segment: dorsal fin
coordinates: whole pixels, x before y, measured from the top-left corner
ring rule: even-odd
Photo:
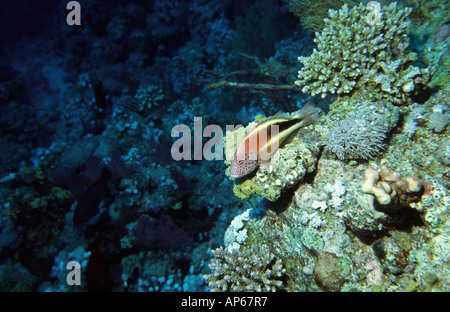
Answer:
[[[296,118],[301,119],[303,120],[302,127],[303,127],[316,123],[319,118],[322,111],[321,109],[316,106],[315,106],[314,102],[311,98],[310,100],[306,102],[300,110],[295,112],[291,113],[291,118]]]
[[[271,116],[270,117],[266,119],[266,121],[270,120],[279,119],[290,119],[291,117],[292,116],[288,113],[280,110],[281,111],[278,111],[275,115]]]

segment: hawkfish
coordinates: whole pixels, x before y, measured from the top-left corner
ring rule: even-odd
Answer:
[[[281,111],[253,128],[238,145],[235,154],[231,160],[230,177],[234,179],[243,177],[251,173],[263,164],[270,164],[270,159],[282,145],[291,139],[296,134],[299,129],[316,123],[320,117],[321,109],[315,106],[312,101],[308,101],[300,110],[292,113],[288,113]]]

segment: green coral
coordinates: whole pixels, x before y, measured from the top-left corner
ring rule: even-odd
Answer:
[[[13,263],[9,258],[4,265],[0,265],[0,292],[28,292],[32,290],[32,285],[36,282],[37,278],[29,273],[30,272],[19,263]]]
[[[332,120],[342,120],[352,114],[360,114],[365,113],[377,116],[382,122],[383,126],[387,128],[390,131],[397,126],[400,116],[399,108],[387,101],[370,101],[355,97],[356,98],[344,99],[338,99],[330,105],[330,110],[327,116]],[[328,121],[323,127],[329,127]]]
[[[298,17],[301,24],[304,28],[313,32],[322,31],[325,26],[324,20],[328,15],[328,9],[339,9],[343,4],[347,3],[351,5],[357,5],[359,1],[351,0],[319,0],[321,1],[313,0],[289,0],[290,10],[296,17]]]
[[[55,185],[45,174],[45,173],[40,166],[37,167],[24,167],[15,175],[13,179],[6,183],[15,190],[13,191],[1,193],[9,203],[10,209],[14,211],[8,215],[15,221],[35,224],[35,228],[43,226],[42,221],[47,218],[54,219],[59,219],[69,209],[73,199],[72,193],[68,190]],[[44,234],[40,231],[35,231],[41,234]]]
[[[153,85],[148,85],[144,87],[142,86],[136,91],[135,98],[138,102],[138,108],[139,112],[140,112],[151,109],[153,107],[157,106],[159,102],[163,100],[164,99],[164,95],[162,90],[157,86]]]
[[[447,39],[446,42],[447,48],[446,52],[441,55],[438,62],[436,70],[429,84],[432,86],[438,87],[446,91],[450,91],[450,49],[449,42],[450,44],[450,39]]]
[[[391,142],[386,151],[385,156],[386,160],[390,163],[393,170],[400,171],[408,175],[422,173],[421,179],[425,177],[422,175],[426,173],[432,176],[441,176],[442,182],[450,188],[449,169],[448,165],[445,160],[449,158],[447,153],[449,141],[449,126],[442,133],[437,133],[428,127],[430,118],[433,113],[433,109],[438,105],[445,107],[450,107],[450,93],[440,90],[434,94],[427,102],[421,105],[408,106],[410,118],[416,119],[416,125],[415,134],[410,139],[403,133],[392,133]]]
[[[398,104],[406,100],[408,96],[412,94],[418,84],[426,84],[430,70],[411,65],[417,58],[416,54],[408,51],[409,39],[405,32],[410,24],[408,17],[411,12],[410,8],[398,10],[395,2],[390,5],[381,9],[379,19],[371,20],[373,12],[371,7],[361,4],[350,9],[346,3],[339,11],[329,10],[329,17],[324,20],[326,25],[322,33],[316,33],[317,50],[315,49],[310,57],[299,57],[299,61],[305,66],[299,71],[296,84],[301,87],[303,92],[308,92],[314,95],[319,94],[324,98],[328,93],[347,94],[359,89],[363,96],[369,99],[375,99],[386,98]]]
[[[133,246],[133,242],[135,238],[133,235],[130,235],[128,234],[126,235],[120,239],[120,245],[122,249],[126,249],[134,247]]]

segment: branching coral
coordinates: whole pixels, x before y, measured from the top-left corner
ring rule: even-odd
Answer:
[[[247,237],[247,229],[244,228],[244,221],[248,221],[250,217],[249,212],[250,214],[250,208],[242,214],[234,218],[224,235],[224,243],[226,248],[228,252],[232,252],[234,250],[239,250],[240,246],[245,240]]]
[[[408,17],[411,12],[410,7],[398,11],[395,2],[388,6],[381,8],[379,13],[373,12],[370,6],[366,7],[362,4],[351,9],[345,4],[339,11],[329,10],[329,18],[325,18],[325,28],[321,34],[317,33],[314,40],[317,44],[317,48],[310,57],[299,57],[299,60],[304,66],[299,72],[296,84],[301,87],[303,92],[308,92],[313,95],[320,94],[323,98],[328,93],[347,94],[358,88],[368,98],[386,98],[397,103],[404,101],[409,94],[414,91],[416,84],[423,83],[428,79],[429,71],[408,64],[417,58],[415,54],[407,51],[409,40],[405,32],[409,24]]]
[[[211,252],[214,256],[209,266],[214,272],[203,276],[208,282],[213,291],[275,291],[281,289],[283,285],[282,279],[285,272],[281,259],[275,259],[275,255],[271,253],[266,245],[264,245],[257,249],[248,248],[244,251],[235,251],[229,253],[222,247],[216,249]]]
[[[146,110],[148,110],[155,106],[161,101],[164,99],[164,95],[162,90],[158,87],[153,85],[149,85],[145,87],[141,87],[136,91],[135,98],[138,102],[138,108],[139,112]]]

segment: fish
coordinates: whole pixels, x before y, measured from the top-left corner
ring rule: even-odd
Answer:
[[[271,158],[281,146],[292,138],[296,134],[299,129],[316,123],[320,117],[321,109],[314,105],[313,101],[309,100],[299,111],[288,113],[281,111],[258,125],[248,133],[245,137],[239,144],[231,161],[230,172],[230,178],[235,179],[244,177],[256,170],[260,165],[270,163]]]

